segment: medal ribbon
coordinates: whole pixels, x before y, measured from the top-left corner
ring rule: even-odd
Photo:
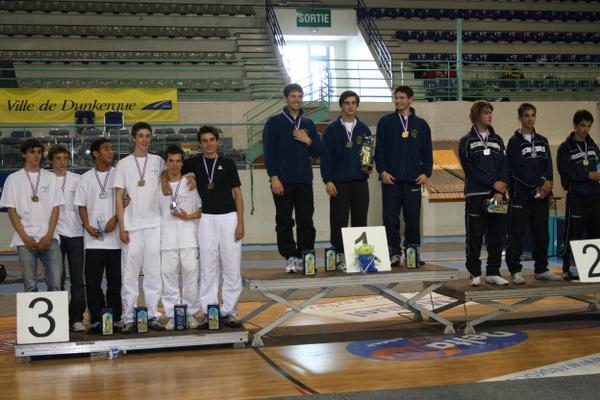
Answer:
[[[63,181],[61,186],[61,190],[64,195],[64,193],[67,179],[68,171],[67,174],[64,175]]]
[[[404,116],[399,113],[398,114],[400,118],[401,122],[404,132],[408,132],[408,117],[405,118]]]
[[[588,150],[587,141],[584,141],[584,150],[582,150],[578,143],[575,143],[577,146],[580,152],[580,154],[583,154],[584,160],[588,161]]]
[[[32,197],[37,197],[37,193],[38,191],[41,173],[41,169],[38,173],[38,174],[35,186],[33,184],[33,182],[32,182],[28,171],[24,168],[24,169],[32,190]]]
[[[208,167],[206,162],[206,158],[204,156],[203,159],[204,166],[208,179],[210,185],[213,181],[215,168],[217,163],[218,157],[218,155],[214,160],[210,174],[209,175]]]
[[[99,177],[98,172],[96,168],[94,168],[94,173],[98,183],[101,190],[101,193],[105,193],[110,173],[112,169],[112,167],[111,166],[108,170],[104,180],[104,184],[102,184]]]
[[[181,184],[184,178],[182,177],[181,177],[172,196],[171,197],[171,205],[176,204],[176,202],[178,194]]]
[[[291,122],[294,127],[295,130],[298,130],[301,124],[302,116],[300,116],[298,117],[298,121],[297,123],[284,112],[281,113]]]
[[[340,117],[340,121],[344,127],[346,132],[346,135],[348,139],[348,142],[352,142],[352,139],[353,131],[357,123],[356,119],[353,120],[350,130],[348,129],[348,125],[350,124],[346,124]]]
[[[485,150],[488,150],[488,147],[487,142],[488,141],[484,140],[483,136],[477,129],[473,124],[473,128],[477,135],[480,141],[484,147]]]
[[[148,155],[145,156],[144,167],[143,165],[143,170],[141,170],[136,156],[134,154],[134,160],[140,177],[140,181],[144,181],[144,179],[147,163],[148,159]]]
[[[532,130],[531,135],[531,148],[532,156],[534,157],[536,156],[535,143],[535,130]],[[519,129],[519,133],[524,136],[523,132]]]

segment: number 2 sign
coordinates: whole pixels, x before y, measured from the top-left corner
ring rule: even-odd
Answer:
[[[600,282],[600,239],[594,239],[592,240],[585,240],[571,241],[570,244],[575,260],[580,281],[583,282]]]
[[[69,341],[68,296],[68,291],[54,291],[50,292],[31,292],[17,293],[17,344],[24,344],[58,342],[64,342]]]

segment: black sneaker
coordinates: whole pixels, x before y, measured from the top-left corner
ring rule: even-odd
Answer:
[[[125,323],[121,329],[121,334],[128,334],[137,333],[137,329],[135,324],[133,323]]]
[[[223,317],[221,321],[223,325],[232,328],[239,328],[243,327],[243,324],[233,316],[232,315],[228,315]]]
[[[166,329],[166,327],[165,326],[161,324],[159,320],[155,318],[148,320],[148,327],[151,329],[159,331],[165,331]]]
[[[390,258],[391,267],[399,267],[403,264],[401,255],[395,254],[396,255],[392,255]]]
[[[563,280],[568,281],[579,280],[579,276],[571,271],[572,270],[566,270],[568,271],[563,271]]]
[[[102,328],[100,323],[98,322],[94,322],[96,323],[92,323],[86,333],[89,334],[102,334]]]

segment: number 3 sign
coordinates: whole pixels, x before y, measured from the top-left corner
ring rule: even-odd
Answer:
[[[585,240],[571,241],[570,243],[579,276],[581,282],[600,282],[600,239],[595,239],[591,240]]]
[[[17,293],[17,344],[24,344],[58,342],[62,342],[69,341],[68,298],[68,291],[53,291],[51,292],[31,292]]]

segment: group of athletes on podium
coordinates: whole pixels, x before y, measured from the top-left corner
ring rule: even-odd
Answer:
[[[222,271],[221,320],[225,326],[240,327],[237,304],[241,294],[241,241],[244,235],[244,208],[238,172],[234,161],[218,154],[219,128],[202,126],[197,136],[203,154],[187,159],[179,146],[168,146],[163,158],[149,152],[152,135],[151,125],[139,121],[130,129],[134,151],[113,166],[113,150],[109,138],[98,139],[89,146],[95,166],[81,176],[68,170],[70,155],[66,146],[52,146],[47,154],[53,171],[41,168],[44,148],[38,138],[24,140],[20,148],[25,166],[7,177],[0,202],[6,208],[15,232],[10,246],[16,249],[26,291],[37,291],[37,262],[44,264],[47,290],[64,290],[64,257],[68,260],[70,283],[69,321],[72,331],[100,333],[102,309],[113,309],[116,329],[124,333],[135,333],[134,309],[138,304],[139,275],[143,273],[144,303],[148,311],[148,327],[157,330],[174,330],[174,305],[187,304],[189,328],[206,328],[207,307],[218,303],[219,280]],[[528,226],[531,232],[535,280],[577,279],[569,240],[600,237],[600,151],[589,134],[594,117],[584,109],[573,115],[573,130],[559,147],[556,159],[562,187],[567,191],[565,240],[562,277],[548,270],[548,230],[549,200],[553,192],[553,162],[548,139],[535,130],[536,107],[525,102],[516,110],[520,125],[506,145],[492,127],[493,104],[482,100],[473,103],[469,116],[473,127],[460,139],[458,153],[465,175],[465,198],[466,268],[473,286],[481,285],[481,250],[485,239],[487,257],[485,282],[504,286],[510,283],[500,275],[503,248],[513,285],[527,283],[522,273],[521,256]],[[360,97],[353,90],[340,94],[341,116],[327,126],[321,138],[314,122],[303,113],[303,87],[291,83],[283,89],[284,109],[267,120],[263,133],[264,159],[274,200],[277,246],[288,274],[298,271],[304,250],[314,250],[315,234],[312,160],[320,157],[320,171],[330,202],[330,242],[337,252],[339,269],[345,269],[341,228],[348,226],[367,226],[370,172],[364,169],[360,146],[372,137],[369,127],[357,118]],[[406,85],[394,89],[395,111],[379,119],[375,137],[374,164],[381,182],[383,219],[392,267],[403,265],[403,250],[415,248],[417,264],[423,264],[418,251],[421,244],[420,221],[422,187],[433,172],[432,131],[425,120],[417,116],[412,105],[414,91]],[[82,323],[86,305],[91,315],[88,328]],[[106,295],[101,288],[104,274],[107,282]],[[404,242],[401,238],[401,213],[404,224]]]

